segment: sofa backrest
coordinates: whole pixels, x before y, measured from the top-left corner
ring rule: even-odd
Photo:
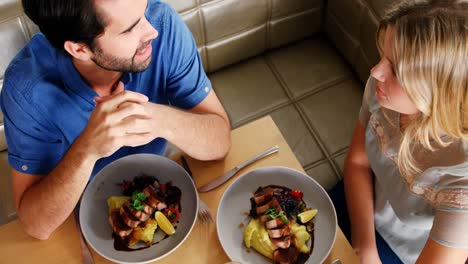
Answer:
[[[364,84],[369,76],[370,70],[379,60],[380,56],[376,47],[375,38],[375,34],[378,27],[379,21],[389,4],[395,1],[390,0],[355,0],[351,1],[335,0],[328,0],[325,17],[324,30],[335,46],[345,58],[352,66],[361,80]]]
[[[3,86],[4,73],[11,60],[16,54],[27,42],[38,29],[24,14],[19,0],[2,0],[0,3],[0,78],[0,91]],[[0,151],[5,150],[7,147],[4,133],[3,116],[0,111]]]
[[[212,72],[226,66],[256,55],[268,49],[275,48],[312,35],[320,31],[323,17],[324,0],[162,0],[168,3],[180,13],[193,34],[200,52],[206,72]]]

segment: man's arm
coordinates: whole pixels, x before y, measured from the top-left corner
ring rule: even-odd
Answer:
[[[144,127],[131,127],[136,119],[148,118],[144,108],[141,104],[147,102],[148,97],[132,92],[123,92],[116,95],[110,96],[105,102],[99,103],[91,115],[89,122],[84,130],[71,146],[57,166],[48,175],[34,175],[22,173],[16,170],[12,171],[13,192],[17,213],[25,231],[30,235],[41,240],[47,239],[56,228],[62,224],[74,209],[87,183],[96,162],[99,158],[108,156],[123,146],[137,146],[145,144],[154,139],[149,130]]]
[[[464,264],[468,257],[468,249],[463,249],[448,247],[440,244],[430,238],[429,238],[425,246],[416,263],[417,264],[442,264],[447,263],[460,264]]]
[[[344,176],[344,180],[346,199],[349,214],[351,222],[352,236],[352,244],[357,253],[360,258],[362,263],[380,263],[376,245],[374,221],[373,191],[372,176],[370,172],[370,167],[365,148],[365,130],[359,121],[357,121],[354,131],[351,146],[345,162]]]
[[[200,103],[189,111],[185,111],[167,106],[150,103],[147,104],[153,118],[153,126],[156,137],[163,137],[178,147],[184,152],[196,159],[203,160],[214,160],[223,158],[229,150],[231,145],[230,132],[230,124],[226,113],[214,91],[212,89],[207,97]]]
[[[47,175],[33,175],[22,173],[16,170],[12,169],[12,182],[15,205],[17,213],[24,229],[31,236],[43,240],[47,239],[56,228],[63,223],[73,210],[79,199],[88,181],[96,160],[84,153],[78,147],[70,149],[63,159],[53,171]]]

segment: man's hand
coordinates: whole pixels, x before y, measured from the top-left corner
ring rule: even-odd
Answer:
[[[90,117],[88,124],[81,135],[77,140],[81,146],[85,147],[90,155],[95,155],[97,158],[106,157],[112,154],[120,148],[124,146],[140,146],[148,143],[155,138],[151,133],[151,125],[149,121],[151,117],[143,104],[149,101],[145,95],[130,91],[124,91],[123,87],[123,83],[120,82],[113,94],[104,98],[96,98],[97,105]]]
[[[142,103],[146,112],[150,119],[143,118],[133,121],[136,127],[150,129],[151,138],[163,138],[175,145],[185,153],[193,158],[201,160],[211,160],[224,158],[229,149],[231,144],[230,139],[230,127],[228,118],[213,89],[206,98],[196,106],[188,110],[179,109],[169,106],[150,102]]]
[[[146,144],[159,137],[168,140],[190,156],[202,160],[218,159],[224,157],[230,147],[230,127],[227,115],[213,91],[197,106],[187,111],[160,104],[149,102],[147,96],[129,91],[125,91],[121,82],[110,96],[95,99],[98,104],[92,114],[87,126],[75,143],[81,147],[90,155],[98,159],[112,154],[123,146],[140,146]]]

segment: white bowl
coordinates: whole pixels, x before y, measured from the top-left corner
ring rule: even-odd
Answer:
[[[196,219],[198,208],[198,196],[192,179],[183,168],[173,161],[161,156],[150,154],[135,154],[116,160],[101,170],[88,185],[83,195],[80,207],[80,220],[82,232],[89,245],[101,256],[109,260],[120,263],[149,263],[167,256],[183,243],[193,229]],[[107,197],[114,195],[122,195],[122,188],[116,184],[125,180],[129,181],[142,174],[154,176],[162,183],[170,181],[182,191],[180,219],[175,234],[146,249],[129,252],[115,250],[112,235],[112,229],[108,221]],[[158,227],[154,241],[160,241],[165,235]]]
[[[332,202],[327,193],[314,179],[299,171],[284,167],[265,167],[248,172],[240,177],[229,186],[223,195],[219,204],[217,214],[217,229],[218,237],[224,250],[230,259],[244,264],[249,263],[261,264],[274,263],[251,248],[248,252],[243,241],[243,236],[244,230],[250,219],[246,214],[250,209],[250,199],[258,187],[263,187],[269,185],[278,185],[293,189],[297,189],[302,191],[304,195],[303,199],[308,208],[318,209],[318,213],[315,218],[314,243],[313,251],[306,263],[322,263],[330,253],[335,241],[337,230],[337,222],[336,213]]]

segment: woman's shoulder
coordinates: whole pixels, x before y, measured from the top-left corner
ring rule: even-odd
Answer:
[[[468,210],[468,161],[466,151],[466,141],[459,140],[444,149],[435,151],[432,156],[426,156],[424,165],[425,169],[419,176],[415,178],[415,182],[412,186],[412,191],[417,193],[422,192],[426,198],[430,201],[433,206],[437,208],[454,209],[459,210],[461,209]]]

